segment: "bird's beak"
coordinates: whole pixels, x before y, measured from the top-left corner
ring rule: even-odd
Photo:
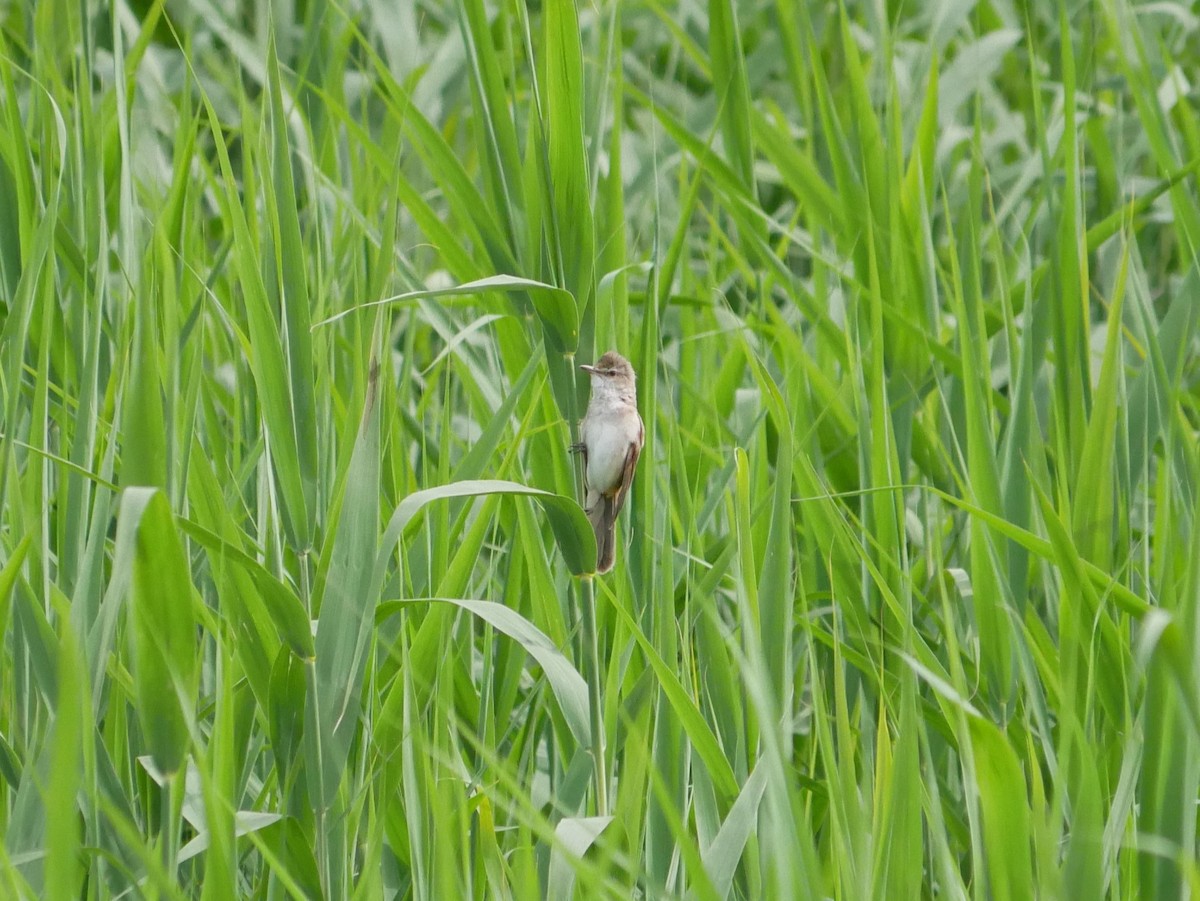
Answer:
[[[595,367],[587,364],[580,364],[579,368],[584,371],[590,373],[595,373],[596,371]]]

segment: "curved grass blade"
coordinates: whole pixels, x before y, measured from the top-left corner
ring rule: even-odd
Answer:
[[[588,690],[584,679],[565,656],[542,631],[517,612],[499,603],[480,600],[435,597],[399,600],[381,604],[376,613],[376,623],[381,622],[406,606],[428,603],[442,603],[451,604],[469,612],[517,642],[536,660],[543,670],[572,734],[582,747],[588,747],[591,739],[588,709]]]

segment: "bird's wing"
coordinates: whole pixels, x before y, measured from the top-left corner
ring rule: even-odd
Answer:
[[[644,428],[639,420],[639,433],[636,441],[631,442],[627,450],[621,476],[613,496],[613,518],[617,516],[622,509],[629,492],[644,441]]]

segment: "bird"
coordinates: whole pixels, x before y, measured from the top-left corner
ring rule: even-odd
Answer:
[[[595,533],[598,553],[597,573],[608,573],[615,563],[615,521],[627,498],[644,442],[645,430],[636,406],[636,375],[630,362],[615,351],[607,351],[593,365],[581,364],[580,369],[590,374],[591,397],[584,417],[580,424],[580,441],[571,446],[571,452],[583,453],[585,484],[584,510]]]

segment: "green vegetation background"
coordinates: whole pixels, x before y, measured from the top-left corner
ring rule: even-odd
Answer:
[[[1199,25],[1194,6],[1172,2],[566,0],[6,2],[0,5],[0,889],[5,898],[1069,898],[1194,898],[1200,756],[1200,450]],[[567,451],[587,390],[575,367],[614,346],[634,361],[648,436],[612,575],[591,579],[594,551]]]

